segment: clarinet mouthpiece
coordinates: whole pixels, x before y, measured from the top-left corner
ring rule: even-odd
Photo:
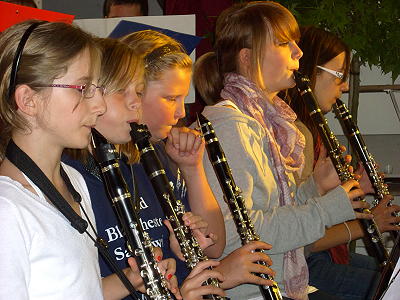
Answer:
[[[148,129],[147,125],[143,124],[139,124],[135,122],[131,122],[130,125],[131,129],[130,134],[134,143],[137,143],[143,140],[147,140],[151,138],[151,134],[149,130]]]
[[[92,127],[91,143],[93,150],[93,155],[98,162],[101,163],[116,159],[118,156],[114,145],[108,142],[106,138],[98,131]]]
[[[304,75],[298,71],[294,70],[293,73],[294,79],[296,83],[298,89],[301,90],[305,90],[309,88],[310,83],[310,79],[305,75]]]

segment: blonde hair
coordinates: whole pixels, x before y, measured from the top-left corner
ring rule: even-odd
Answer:
[[[23,49],[17,73],[17,79],[15,83],[15,87],[22,84],[27,84],[33,91],[40,92],[43,88],[38,87],[47,85],[51,83],[57,78],[65,74],[71,61],[86,49],[89,50],[91,61],[90,71],[89,76],[94,79],[98,74],[101,60],[101,55],[91,35],[74,26],[63,23],[57,23],[41,22],[30,35]],[[28,122],[18,113],[13,92],[10,98],[8,95],[10,87],[10,78],[13,61],[21,38],[28,28],[39,21],[30,20],[15,25],[5,30],[0,36],[0,126],[1,131],[0,142],[0,161],[4,156],[5,148],[11,137],[11,132],[15,129],[25,130],[29,128]]]
[[[265,89],[265,83],[263,79],[261,67],[263,62],[266,44],[270,42],[276,43],[293,40],[297,41],[300,37],[298,25],[293,15],[284,7],[278,3],[270,1],[253,1],[253,2],[237,4],[223,11],[217,20],[215,38],[214,52],[208,53],[201,57],[196,63],[194,69],[193,80],[196,87],[203,99],[207,104],[214,104],[220,97],[220,92],[223,87],[223,79],[225,74],[231,72],[239,73],[239,64],[238,55],[241,49],[247,48],[252,50],[250,66],[251,78],[261,89]]]
[[[142,62],[139,57],[129,46],[117,40],[109,38],[98,38],[96,41],[102,52],[102,61],[99,81],[99,85],[105,87],[105,94],[108,95],[116,93],[126,89],[132,81],[136,81],[140,85],[143,79],[143,67]],[[128,159],[128,163],[135,163],[138,159],[138,152],[132,143],[128,143],[122,147],[117,144],[117,148],[126,155]],[[82,150],[76,149],[68,149],[67,154],[74,159],[77,159],[83,162],[87,159],[88,155],[87,149]]]
[[[129,45],[141,58],[145,66],[144,73],[144,82],[145,84],[150,81],[156,81],[160,79],[163,73],[167,70],[175,68],[192,69],[192,61],[185,51],[182,45],[171,37],[154,30],[144,30],[142,31],[134,32],[120,39],[121,41]]]

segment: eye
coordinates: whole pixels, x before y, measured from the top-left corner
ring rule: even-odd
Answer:
[[[121,94],[122,95],[126,93],[126,90],[124,89],[118,89],[116,90],[115,90],[111,93],[114,94]]]
[[[174,102],[176,101],[176,97],[166,97],[165,99],[169,101]]]
[[[284,41],[282,42],[278,42],[278,46],[285,47],[283,46],[288,46],[290,42],[288,41]]]

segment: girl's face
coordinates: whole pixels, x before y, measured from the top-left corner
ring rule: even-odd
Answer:
[[[83,98],[81,91],[77,89],[69,88],[58,88],[54,87],[50,89],[49,98],[43,101],[38,101],[41,113],[38,115],[34,129],[39,129],[41,137],[46,140],[49,146],[60,146],[63,148],[77,148],[82,149],[88,146],[91,128],[95,126],[98,117],[106,111],[105,103],[101,91],[96,89],[94,96],[90,98]],[[90,57],[89,50],[86,49],[75,58],[71,62],[66,73],[61,77],[57,78],[53,83],[55,84],[78,85],[93,84],[97,85],[97,79],[90,78],[89,74],[90,66]]]
[[[343,91],[347,91],[349,87],[347,82],[343,82],[332,74],[320,69],[318,69],[314,91],[315,96],[318,103],[323,113],[331,111],[333,105],[337,99],[341,97]],[[322,66],[333,71],[344,73],[345,52],[342,52],[331,60]]]
[[[147,125],[154,140],[158,140],[166,138],[172,127],[177,124],[178,120],[185,116],[184,100],[188,94],[190,85],[191,75],[191,70],[184,68],[175,68],[164,71],[160,79],[156,81],[150,81],[147,85],[142,98],[142,118],[141,122]]]
[[[274,93],[278,93],[279,91],[294,87],[295,83],[293,76],[293,71],[299,69],[299,60],[303,54],[295,41],[275,42],[267,42],[263,60],[261,67],[262,76],[265,86],[267,94]]]
[[[126,89],[104,96],[107,108],[107,112],[101,116],[99,118],[95,128],[109,141],[116,144],[124,144],[131,141],[130,130],[130,123],[139,121],[140,98],[138,97],[139,89],[143,85],[136,80],[133,80]]]

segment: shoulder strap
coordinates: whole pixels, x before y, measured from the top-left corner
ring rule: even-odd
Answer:
[[[68,219],[74,229],[81,233],[81,234],[85,232],[89,224],[77,214],[62,196],[50,181],[32,159],[13,142],[11,139],[6,150],[5,156],[20,170],[42,191],[59,211]]]
[[[59,211],[68,219],[71,224],[78,232],[82,234],[86,232],[93,241],[100,253],[120,279],[135,300],[139,300],[140,296],[122,270],[117,265],[115,261],[108,251],[108,246],[106,242],[98,236],[93,227],[93,230],[96,235],[96,239],[94,238],[87,232],[88,222],[77,214],[36,164],[28,155],[15,144],[13,140],[10,140],[6,150],[5,156],[36,185],[48,198]],[[63,168],[61,168],[60,173],[75,201],[80,202],[82,197],[79,194],[74,188]]]

